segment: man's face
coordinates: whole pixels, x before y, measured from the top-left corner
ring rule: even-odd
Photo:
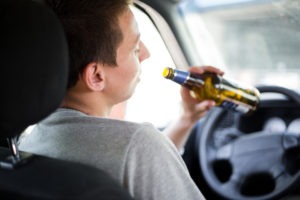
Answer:
[[[133,93],[140,78],[141,71],[140,66],[141,62],[150,56],[148,50],[140,39],[140,33],[136,22],[132,12],[129,8],[128,11],[124,12],[119,18],[119,25],[123,35],[123,39],[117,50],[117,57],[116,59],[117,63],[117,67],[109,67],[106,69],[108,74],[107,79],[108,86],[108,90],[112,93],[111,98],[113,104],[121,102],[128,99]]]

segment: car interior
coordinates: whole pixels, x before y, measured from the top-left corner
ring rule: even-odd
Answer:
[[[185,145],[182,155],[192,178],[207,200],[300,200],[300,69],[299,65],[300,39],[299,35],[300,19],[300,2],[296,0],[134,0],[133,9],[136,15],[143,41],[151,52],[151,58],[143,63],[143,79],[133,97],[116,109],[113,117],[139,122],[148,121],[152,123],[159,129],[163,129],[180,111],[179,86],[165,80],[160,76],[163,68],[169,66],[187,70],[188,66],[211,65],[221,67],[225,72],[225,76],[254,85],[260,92],[260,102],[255,112],[250,115],[245,115],[218,107],[212,109],[196,123]],[[130,199],[129,195],[125,192],[103,172],[86,165],[40,156],[18,151],[16,144],[18,137],[57,108],[65,90],[68,59],[66,44],[62,29],[54,14],[45,7],[41,0],[2,0],[0,8],[1,12],[0,19],[2,25],[0,43],[2,67],[2,77],[0,86],[3,93],[1,100],[2,109],[1,113],[0,186],[1,199],[64,199]]]
[[[185,146],[183,156],[192,177],[204,195],[208,199],[236,199],[240,200],[277,199],[300,199],[299,192],[300,159],[299,138],[300,95],[298,55],[300,45],[298,36],[299,14],[299,1],[287,0],[271,1],[210,0],[163,1],[155,0],[142,0],[135,3],[148,16],[159,31],[173,62],[169,62],[177,68],[184,69],[188,66],[206,64],[224,67],[225,74],[237,80],[250,83],[257,87],[260,92],[260,102],[255,112],[251,115],[244,115],[217,107],[213,108],[209,113],[196,124]],[[176,105],[176,96],[168,93],[172,85],[166,85],[164,89],[160,81],[158,85],[166,95],[159,99],[161,105],[160,112],[174,110]],[[149,68],[159,64],[159,60],[164,58],[158,57]],[[145,103],[146,99],[142,99],[145,104],[151,104],[152,99]],[[150,95],[155,96],[154,91]],[[168,94],[171,97],[166,100]]]
[[[260,102],[255,112],[251,115],[244,115],[217,107],[213,108],[209,113],[196,124],[185,146],[183,156],[192,177],[204,195],[208,199],[230,199],[247,200],[270,199],[300,199],[299,192],[299,175],[300,160],[299,137],[300,95],[298,55],[300,45],[298,37],[299,14],[299,2],[291,0],[268,1],[212,0],[161,1],[157,0],[142,0],[135,3],[148,16],[159,31],[172,58],[173,64],[176,68],[185,69],[189,66],[203,64],[211,64],[224,67],[225,74],[237,80],[255,85],[260,91]],[[175,97],[171,95],[167,101],[165,96],[158,101],[165,102],[158,111],[175,110]],[[163,90],[167,95],[172,85],[167,85]],[[152,99],[144,104],[151,104]],[[152,62],[157,63],[161,57]],[[159,87],[164,87],[159,83]],[[149,67],[154,68],[153,64]]]
[[[2,109],[1,114],[1,132],[0,137],[3,144],[6,139],[7,145],[0,146],[0,198],[13,200],[20,199],[34,200],[67,199],[131,199],[128,193],[123,190],[111,177],[104,172],[86,165],[46,157],[18,151],[16,143],[18,137],[26,127],[43,119],[59,106],[65,92],[68,66],[68,53],[66,41],[62,27],[54,13],[40,2],[35,2],[28,0],[5,0],[0,3],[1,14],[0,19],[2,27],[0,43],[1,61],[1,71],[3,75],[1,79],[1,89],[3,98],[1,100]]]

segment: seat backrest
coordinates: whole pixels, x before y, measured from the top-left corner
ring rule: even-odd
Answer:
[[[0,22],[1,26],[0,37],[0,67],[1,71],[0,86],[1,95],[0,102],[1,109],[0,114],[0,139],[8,139],[10,148],[0,147],[0,199],[28,199],[32,200],[55,199],[131,199],[129,195],[122,190],[120,186],[105,173],[92,167],[81,164],[49,158],[18,151],[15,139],[29,126],[38,122],[47,116],[59,106],[66,89],[68,65],[68,52],[66,40],[62,26],[54,13],[44,5],[30,0],[0,0]]]

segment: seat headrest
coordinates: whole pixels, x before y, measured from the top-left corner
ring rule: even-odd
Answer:
[[[0,5],[0,22],[1,26],[0,41],[0,67],[1,71],[0,84],[0,91],[1,95],[0,99],[0,138],[15,136],[21,133],[26,127],[39,121],[44,118],[56,109],[60,104],[65,92],[67,83],[68,57],[68,50],[65,35],[62,27],[56,15],[48,8],[44,5],[30,0],[1,0]]]

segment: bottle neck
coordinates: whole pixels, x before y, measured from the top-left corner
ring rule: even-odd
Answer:
[[[194,78],[190,76],[189,76],[187,80],[188,81],[192,82],[197,85],[204,85],[205,83],[202,79],[198,78]]]
[[[170,79],[177,83],[181,85],[184,85],[188,87],[203,85],[205,84],[205,81],[202,76],[203,75],[199,75],[191,73],[192,72],[182,70],[169,68],[165,68],[164,72],[163,70],[163,75],[165,78]]]
[[[179,70],[175,70],[174,73],[173,81],[178,82],[176,83],[182,84],[193,83],[193,85],[204,85],[204,80],[203,80],[199,77],[197,78],[192,76],[190,72],[186,71]]]

